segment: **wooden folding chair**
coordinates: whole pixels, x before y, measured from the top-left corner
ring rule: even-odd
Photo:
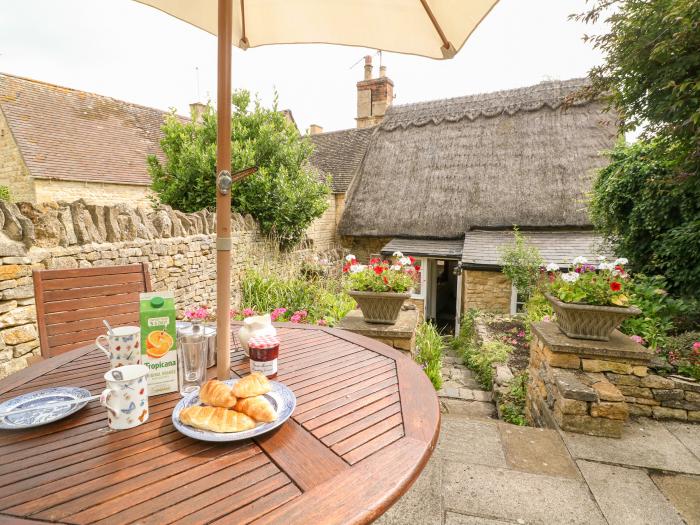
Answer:
[[[139,325],[139,293],[152,291],[147,263],[142,263],[133,265],[60,270],[34,270],[33,277],[41,352],[45,359],[94,342],[97,336],[106,332],[102,321],[106,319],[112,326]]]

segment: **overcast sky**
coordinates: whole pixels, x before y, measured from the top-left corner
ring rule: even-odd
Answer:
[[[187,115],[190,101],[216,99],[216,42],[213,36],[155,10],[129,0],[0,0],[0,72],[28,77],[162,109],[175,107],[179,113]],[[585,75],[590,67],[600,62],[601,56],[581,40],[584,33],[600,32],[601,27],[593,27],[566,20],[569,14],[585,10],[585,0],[501,0],[453,60],[442,61],[385,53],[382,60],[395,84],[395,104],[451,97],[529,85],[550,79],[566,79]],[[375,50],[324,45],[273,46],[233,52],[233,86],[257,92],[265,103],[271,103],[274,88],[279,92],[279,107],[291,109],[301,130],[314,122],[328,130],[355,127],[356,96],[355,83],[363,77],[362,57]]]

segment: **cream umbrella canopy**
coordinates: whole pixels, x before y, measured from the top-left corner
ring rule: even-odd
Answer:
[[[438,59],[452,58],[461,48],[474,30],[499,0],[197,0],[136,0],[218,36],[217,131],[217,210],[216,214],[217,252],[217,377],[222,380],[230,378],[230,257],[231,245],[230,228],[231,206],[231,45],[244,49],[272,44],[323,43],[365,47]]]

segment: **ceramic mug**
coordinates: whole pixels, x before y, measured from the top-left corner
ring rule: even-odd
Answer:
[[[258,316],[252,316],[244,319],[243,324],[238,333],[238,337],[244,352],[246,356],[249,356],[249,351],[248,342],[252,337],[259,336],[276,336],[277,332],[271,321],[271,316],[269,313]]]
[[[108,409],[108,419],[109,427],[117,430],[130,428],[140,425],[148,420],[148,396],[147,377],[149,370],[145,365],[127,365],[108,371],[104,376],[108,387],[101,393],[100,404]]]
[[[110,367],[115,368],[127,365],[138,365],[142,364],[142,360],[140,344],[140,328],[133,326],[124,326],[114,328],[111,335],[100,335],[95,339],[96,346],[106,354],[110,361]],[[104,346],[100,342],[104,339]]]

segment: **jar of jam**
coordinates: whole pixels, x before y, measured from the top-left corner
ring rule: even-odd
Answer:
[[[259,372],[265,375],[268,379],[272,379],[277,376],[278,368],[279,340],[276,336],[265,335],[253,336],[248,342],[251,372]]]

